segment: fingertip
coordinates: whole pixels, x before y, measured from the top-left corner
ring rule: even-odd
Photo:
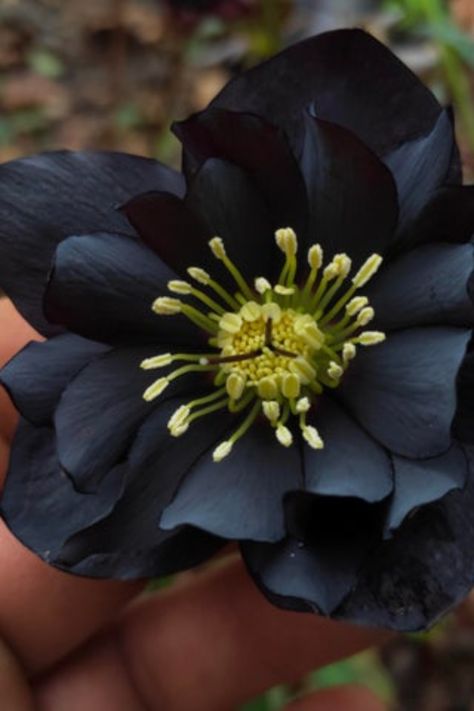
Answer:
[[[11,301],[6,298],[0,298],[0,368],[31,340],[41,340],[41,336],[37,333],[17,311]],[[13,436],[17,421],[17,413],[6,390],[0,386],[0,438],[5,442],[9,442]],[[4,464],[2,459],[0,464]]]
[[[371,691],[365,687],[351,684],[339,687],[324,689],[304,698],[296,700],[285,707],[285,711],[349,711],[385,711],[386,705]]]

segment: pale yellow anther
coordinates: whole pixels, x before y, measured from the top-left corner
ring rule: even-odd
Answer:
[[[226,257],[226,252],[225,247],[223,241],[220,237],[216,236],[209,241],[209,246],[213,254],[217,259],[221,260]]]
[[[160,368],[168,365],[172,363],[173,358],[171,353],[166,353],[145,359],[140,363],[140,367],[145,370]]]
[[[343,362],[346,364],[356,356],[356,347],[352,342],[347,342],[343,344],[342,354]]]
[[[304,314],[295,320],[293,327],[295,333],[299,336],[310,346],[315,350],[320,349],[324,342],[325,338],[324,333],[320,330],[312,316],[308,314]]]
[[[363,296],[357,296],[350,300],[347,304],[345,308],[346,312],[349,316],[353,316],[366,306],[369,302],[367,297]]]
[[[383,260],[381,256],[375,253],[370,256],[355,275],[352,280],[353,284],[358,288],[360,288],[366,284],[374,275],[378,270]]]
[[[273,323],[275,324],[279,322],[281,318],[281,308],[276,302],[270,302],[262,305],[262,313],[265,319],[272,319]]]
[[[173,414],[170,418],[167,424],[169,430],[171,430],[176,427],[184,424],[185,420],[189,417],[190,411],[189,406],[181,405]]]
[[[281,390],[284,397],[289,398],[296,398],[300,395],[301,383],[300,378],[294,373],[290,373],[282,376],[281,386]]]
[[[257,388],[257,392],[260,398],[264,400],[273,400],[277,397],[278,393],[278,386],[277,382],[275,378],[271,376],[265,376],[258,381]]]
[[[310,247],[308,251],[307,257],[309,266],[313,269],[316,270],[320,268],[322,264],[323,260],[323,250],[319,244],[315,244]]]
[[[367,331],[360,334],[354,341],[355,343],[359,343],[364,346],[369,346],[378,344],[385,341],[386,337],[385,333],[377,331]]]
[[[240,314],[245,321],[249,322],[253,322],[260,318],[262,314],[262,309],[261,305],[254,301],[248,301],[242,306],[240,310]]]
[[[310,401],[308,397],[301,397],[296,403],[296,408],[295,408],[297,413],[302,414],[308,412],[311,406],[311,405]]]
[[[187,272],[194,280],[203,285],[207,285],[209,282],[211,277],[204,269],[197,267],[188,267]]]
[[[295,233],[292,228],[287,227],[279,229],[275,232],[275,239],[276,243],[282,252],[284,252],[287,257],[295,257],[297,250],[297,238]]]
[[[291,432],[286,426],[279,424],[276,429],[275,434],[277,439],[280,444],[286,447],[291,446],[293,442],[293,437]]]
[[[338,276],[345,278],[349,273],[352,265],[352,261],[346,253],[342,253],[340,254],[336,254],[333,260],[337,266],[338,270]]]
[[[264,293],[272,288],[270,282],[264,277],[257,277],[254,281],[255,290],[260,294],[263,295]]]
[[[317,429],[313,426],[307,425],[302,430],[304,438],[310,447],[317,450],[323,449],[324,443]]]
[[[339,275],[339,271],[340,267],[336,258],[332,258],[334,259],[324,268],[323,273],[324,277],[326,281],[330,281],[334,279]]]
[[[265,416],[270,422],[274,423],[279,419],[280,415],[280,407],[279,403],[275,400],[264,400],[262,403],[262,410]]]
[[[289,370],[298,376],[303,384],[307,384],[311,382],[315,379],[316,374],[316,370],[312,366],[306,359],[301,356],[297,356],[299,357],[292,359],[289,365]]]
[[[143,394],[143,399],[146,401],[151,401],[160,395],[168,387],[169,383],[169,379],[166,377],[162,377],[154,382],[147,388]]]
[[[328,376],[332,379],[337,380],[339,380],[343,373],[344,372],[342,367],[337,363],[335,361],[331,361],[328,366],[327,371]]]
[[[226,312],[219,321],[219,328],[227,333],[234,334],[238,333],[241,328],[242,324],[242,319],[240,315],[235,313],[230,312]]]
[[[373,319],[375,315],[375,310],[371,307],[367,307],[362,309],[358,315],[356,321],[359,326],[364,326],[368,324]]]
[[[242,395],[245,389],[246,382],[246,378],[243,374],[233,371],[235,372],[231,372],[226,381],[226,390],[229,396],[233,400],[238,400]]]
[[[188,429],[189,427],[189,423],[187,422],[182,422],[184,423],[174,425],[173,427],[169,428],[170,434],[174,437],[178,437],[185,433]]]
[[[182,304],[180,300],[170,297],[164,297],[159,297],[153,302],[152,306],[152,310],[156,313],[160,315],[174,315],[181,312]]]
[[[289,296],[295,293],[295,288],[293,287],[287,287],[283,285],[279,284],[276,284],[273,288],[274,292],[279,295],[284,296]]]
[[[229,455],[232,450],[233,444],[231,441],[227,440],[219,444],[215,449],[212,456],[214,462],[218,462],[222,461],[225,457]]]
[[[186,295],[192,293],[192,286],[188,282],[181,280],[170,280],[167,285],[169,290],[174,293]]]

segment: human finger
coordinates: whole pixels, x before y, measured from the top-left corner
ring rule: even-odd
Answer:
[[[13,537],[4,524],[0,522],[0,633],[31,672],[46,668],[85,640],[113,618],[121,607],[142,588],[142,583],[124,583],[113,581],[99,581],[75,577],[61,572],[45,564],[23,546]],[[7,299],[0,299],[0,366],[29,341],[39,336],[18,313]],[[8,464],[9,442],[16,426],[17,414],[5,391],[0,386],[0,481],[3,480]]]
[[[291,703],[285,707],[285,711],[384,711],[386,708],[385,704],[370,691],[363,687],[351,684],[333,688],[322,690]]]
[[[5,298],[0,298],[0,368],[30,340],[41,340],[39,334],[23,319],[9,300]],[[9,441],[13,435],[17,419],[17,414],[5,390],[0,387],[0,439],[4,441]]]
[[[130,685],[145,708],[175,711],[227,711],[279,683],[297,681],[310,670],[386,640],[386,633],[329,621],[315,615],[307,615],[279,610],[270,605],[256,589],[239,560],[235,557],[210,570],[160,594],[138,601],[127,610],[119,624],[108,635],[91,643],[40,681],[37,688],[43,711],[59,711],[63,708],[74,711],[87,707],[91,711],[100,711],[101,707],[94,705],[97,688],[110,685],[110,668],[127,669]]]
[[[29,685],[21,667],[17,660],[8,647],[0,639],[0,696],[2,707],[6,711],[34,711],[34,706],[33,699]]]

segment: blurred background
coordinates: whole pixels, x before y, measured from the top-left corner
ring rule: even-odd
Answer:
[[[443,104],[454,104],[466,182],[474,180],[474,0],[81,0],[0,0],[0,162],[42,150],[98,148],[120,150],[155,157],[178,167],[180,155],[179,144],[169,131],[171,121],[203,108],[232,75],[308,35],[339,27],[362,26],[391,47],[431,88]],[[451,615],[428,633],[403,637],[391,642],[381,653],[369,652],[312,673],[293,687],[277,687],[237,711],[275,711],[299,693],[329,685],[353,682],[366,684],[399,711],[474,711],[474,602],[467,601],[456,615]]]

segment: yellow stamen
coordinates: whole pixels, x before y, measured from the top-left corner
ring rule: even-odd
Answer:
[[[378,344],[382,342],[386,339],[385,333],[376,331],[368,331],[361,333],[358,337],[353,339],[353,343],[358,343],[364,346],[369,346]]]
[[[375,274],[378,270],[383,260],[381,256],[375,253],[369,257],[356,274],[352,280],[353,283],[356,288],[360,288],[366,284]]]
[[[262,403],[262,410],[265,416],[270,422],[275,423],[279,419],[280,415],[280,407],[279,403],[275,400],[264,400]]]

